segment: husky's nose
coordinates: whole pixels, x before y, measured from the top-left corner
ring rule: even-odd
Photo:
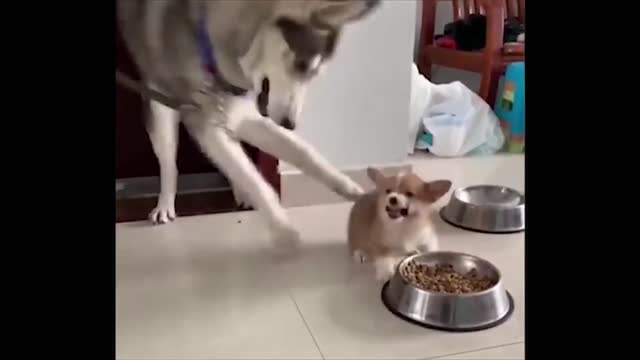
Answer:
[[[289,117],[284,117],[280,123],[280,125],[286,129],[290,130],[294,130],[296,126],[296,124],[295,123],[291,121]]]
[[[397,205],[398,203],[398,201],[397,197],[393,196],[392,195],[389,199],[389,204],[393,206]]]
[[[366,4],[367,8],[372,9],[378,6],[381,2],[381,0],[366,0]]]

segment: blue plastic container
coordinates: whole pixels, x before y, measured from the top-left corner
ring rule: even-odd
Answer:
[[[519,153],[524,152],[525,138],[525,62],[516,62],[507,66],[504,79],[499,88],[494,110],[500,121],[505,137],[505,147],[506,151]]]

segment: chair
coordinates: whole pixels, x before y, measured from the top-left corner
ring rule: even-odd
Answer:
[[[510,17],[517,17],[524,25],[525,17],[525,0],[422,0],[422,24],[418,64],[418,68],[423,75],[431,80],[431,67],[435,64],[474,72],[482,74],[480,88],[478,93],[491,107],[495,102],[499,79],[504,73],[506,66],[513,62],[524,61],[524,44],[516,43],[503,44],[504,19],[506,14]],[[454,21],[474,13],[483,14],[487,17],[486,46],[482,51],[471,52],[438,47],[434,45],[434,32],[436,12],[436,6],[439,1],[448,1],[452,2]]]

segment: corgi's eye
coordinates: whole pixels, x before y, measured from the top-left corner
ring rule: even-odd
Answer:
[[[390,194],[391,192],[391,190],[390,189],[386,189],[385,193],[386,191],[386,194]]]
[[[406,192],[405,195],[410,198],[414,196],[415,195],[411,192]]]

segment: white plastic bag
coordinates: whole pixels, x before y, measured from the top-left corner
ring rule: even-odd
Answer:
[[[425,110],[431,101],[431,89],[433,84],[420,74],[414,62],[412,66],[411,89],[409,125],[408,153],[412,154],[416,146],[416,139],[418,138],[422,125],[422,118]]]
[[[497,117],[489,105],[476,94],[459,81],[437,85],[432,83],[418,72],[417,66],[413,65],[411,105],[410,135],[413,139],[412,145],[418,148],[427,149],[436,156],[447,157],[454,157],[475,154],[489,154],[497,152],[504,145],[504,137]]]

